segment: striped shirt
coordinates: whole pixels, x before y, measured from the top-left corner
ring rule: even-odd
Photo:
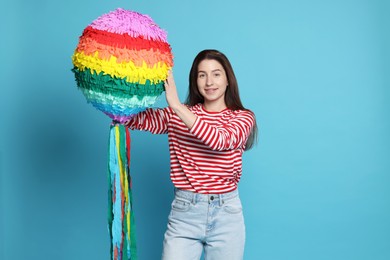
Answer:
[[[206,194],[219,194],[229,192],[236,189],[242,173],[242,154],[244,150],[246,142],[254,124],[254,116],[252,112],[245,110],[234,110],[226,109],[220,112],[210,112],[205,110],[201,103],[188,108],[198,117],[191,129],[187,127],[171,108],[148,109],[138,114],[127,123],[130,129],[144,130],[149,131],[154,134],[168,134],[168,138],[170,154],[170,177],[175,187],[184,190]]]

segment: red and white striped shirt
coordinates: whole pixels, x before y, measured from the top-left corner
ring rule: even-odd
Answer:
[[[198,117],[191,129],[187,127],[171,108],[148,109],[138,114],[128,122],[129,129],[147,130],[154,134],[168,134],[171,170],[170,175],[173,184],[177,188],[194,192],[207,194],[212,193],[217,194],[229,192],[236,189],[242,173],[242,154],[244,150],[246,142],[254,124],[254,116],[252,112],[244,110],[234,110],[226,109],[220,112],[210,112],[205,110],[201,103],[188,108]]]

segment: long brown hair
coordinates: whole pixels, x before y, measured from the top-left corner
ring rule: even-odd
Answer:
[[[227,57],[222,53],[220,51],[211,49],[207,49],[200,52],[195,58],[192,65],[189,76],[189,90],[187,98],[185,102],[188,106],[193,106],[199,103],[204,103],[204,98],[200,93],[198,89],[197,83],[198,69],[199,63],[204,60],[215,60],[220,63],[223,67],[225,71],[228,82],[228,85],[225,94],[225,102],[228,109],[235,110],[246,110],[251,112],[254,116],[253,112],[245,108],[242,104],[239,94],[238,84],[231,64]],[[253,127],[246,144],[245,150],[251,149],[257,142],[257,129],[256,118]]]

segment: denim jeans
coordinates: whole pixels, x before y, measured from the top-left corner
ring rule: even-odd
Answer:
[[[175,197],[172,203],[171,210],[168,220],[167,230],[164,237],[162,259],[165,260],[199,260],[203,251],[205,260],[239,260],[243,259],[245,240],[245,227],[241,202],[239,197],[238,190],[223,194],[201,194],[175,189]]]

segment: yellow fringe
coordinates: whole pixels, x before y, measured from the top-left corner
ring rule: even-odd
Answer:
[[[104,60],[99,58],[99,54],[97,51],[92,55],[86,55],[82,53],[76,51],[72,57],[73,64],[81,71],[83,71],[87,68],[91,69],[91,71],[95,71],[98,75],[101,72],[112,77],[122,78],[126,78],[126,82],[135,83],[145,84],[146,80],[150,80],[152,84],[156,84],[167,79],[168,71],[172,68],[163,62],[159,62],[150,69],[147,64],[143,62],[142,66],[136,66],[132,61],[119,63],[118,64],[116,56],[111,56],[109,60]]]
[[[119,160],[118,161],[120,172],[121,183],[124,184],[124,188],[125,202],[129,202],[129,198],[128,196],[129,192],[128,181],[127,177],[126,170],[124,170],[120,151],[120,138],[119,125],[115,126],[116,137],[116,146]],[[130,209],[125,207],[126,212],[127,224],[127,236],[129,242],[130,240],[130,213]]]

